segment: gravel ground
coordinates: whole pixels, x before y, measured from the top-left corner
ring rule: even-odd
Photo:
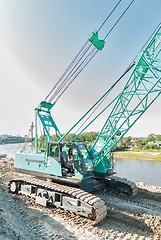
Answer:
[[[56,208],[52,208],[50,207],[46,208],[36,205],[34,201],[28,197],[24,196],[18,196],[8,193],[7,186],[7,181],[12,178],[20,176],[22,174],[15,173],[13,169],[13,160],[9,160],[3,157],[0,161],[0,240],[32,240],[42,239],[46,240],[55,239],[66,240],[70,239],[89,240],[105,239],[118,240],[149,240],[153,239],[157,240],[161,240],[161,188],[151,186],[138,182],[137,183],[139,189],[138,193],[135,197],[129,198],[123,195],[105,191],[96,193],[95,194],[102,198],[106,202],[108,209],[108,213],[105,219],[94,227],[89,220],[83,218]]]

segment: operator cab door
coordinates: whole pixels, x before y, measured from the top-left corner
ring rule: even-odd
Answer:
[[[59,163],[61,169],[62,175],[63,176],[67,176],[68,173],[71,172],[65,165],[68,161],[68,155],[69,149],[72,149],[72,144],[68,143],[49,142],[48,144],[48,148],[47,155],[48,157],[52,157],[57,163]],[[71,175],[74,175],[74,171],[73,174]]]
[[[84,176],[88,176],[92,175],[93,165],[93,164],[92,160],[88,157],[89,154],[84,144],[78,143],[73,143],[67,142],[69,143],[63,142],[49,142],[48,145],[48,151],[47,153],[48,157],[53,157],[56,162],[59,163],[61,169],[62,175],[62,176],[67,177],[73,177],[78,179],[82,179]],[[72,150],[72,156],[73,160],[72,165],[73,171],[71,171],[69,166],[71,166],[68,160],[68,156],[69,150]]]
[[[73,144],[69,142],[68,143],[62,142],[64,143],[60,143],[60,153],[62,168],[62,174],[63,176],[67,176],[74,177],[75,175],[74,161],[74,157],[72,151],[73,153]],[[71,151],[71,155],[69,154]]]
[[[58,143],[49,142],[48,145],[48,150],[47,155],[54,158],[58,163],[61,163],[60,154],[60,148]]]

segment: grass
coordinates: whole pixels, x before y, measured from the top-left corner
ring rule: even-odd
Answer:
[[[120,152],[114,152],[114,158],[122,158],[133,159],[142,160],[146,160],[161,161],[161,153],[160,151],[146,152],[148,151],[140,152],[127,151],[124,151]]]

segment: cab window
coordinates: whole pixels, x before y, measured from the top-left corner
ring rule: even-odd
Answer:
[[[51,144],[49,147],[49,151],[48,155],[54,157],[59,157],[59,149],[57,144]]]

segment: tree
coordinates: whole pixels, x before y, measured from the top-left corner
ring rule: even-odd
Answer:
[[[67,142],[70,142],[75,136],[75,134],[73,133],[71,133],[67,135],[64,140]]]
[[[155,138],[155,141],[161,141],[161,135],[157,134]]]
[[[150,136],[149,134],[145,141],[148,143],[149,142],[154,142],[155,140],[155,134],[151,133]]]
[[[99,133],[97,132],[88,132],[86,136],[86,142],[89,144],[93,144],[97,137]]]
[[[42,134],[39,138],[38,145],[39,149],[46,149],[45,138],[44,134],[43,136]]]
[[[124,144],[125,142],[126,147],[129,147],[131,145],[132,137],[130,136],[126,137],[123,139]]]
[[[53,134],[52,136],[52,140],[55,141],[57,141],[57,137],[56,134]]]

